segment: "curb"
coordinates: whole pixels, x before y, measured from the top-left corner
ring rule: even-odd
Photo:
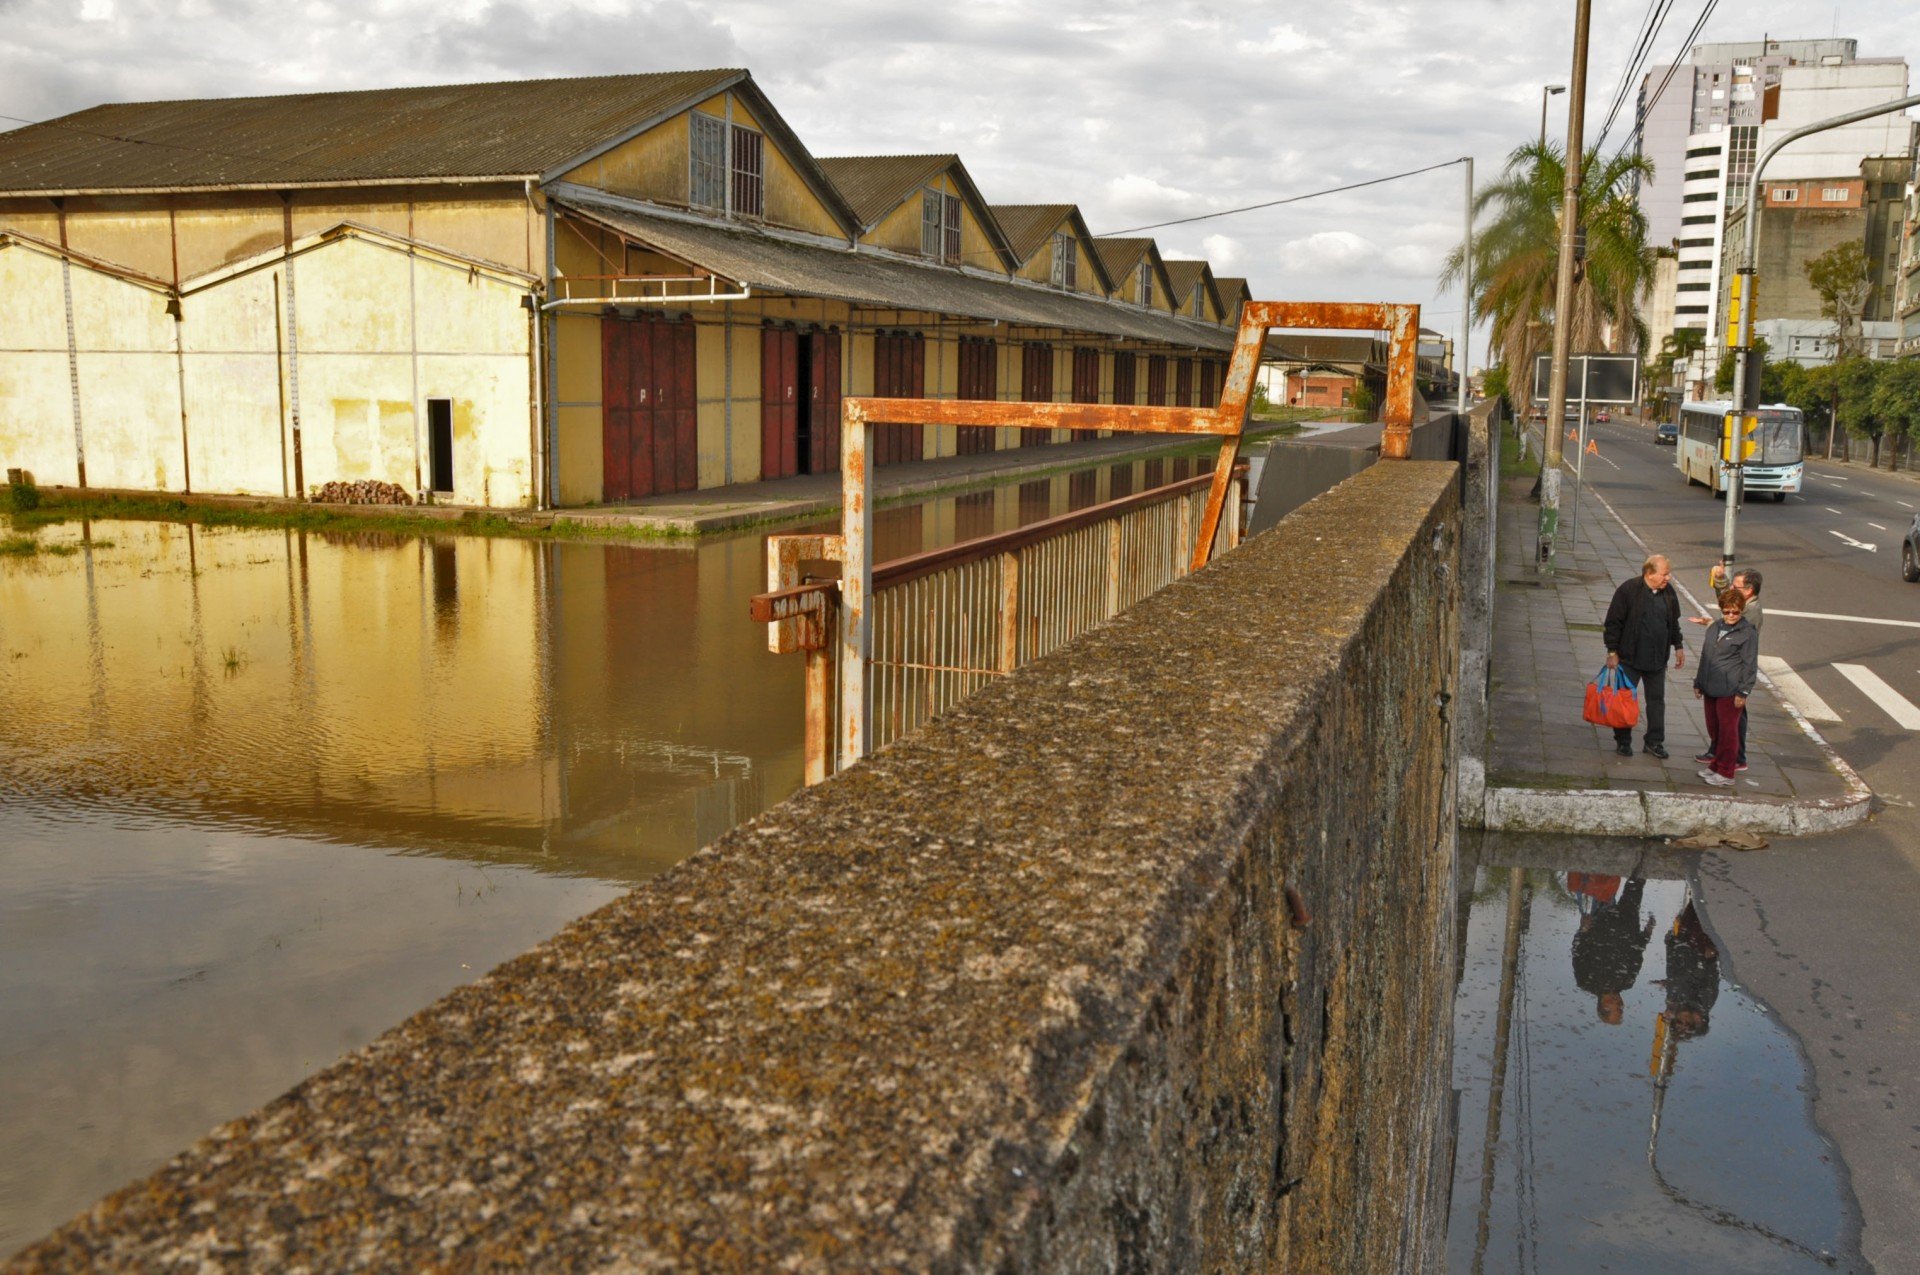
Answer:
[[[1740,830],[1784,836],[1802,836],[1836,832],[1866,823],[1871,814],[1872,790],[1796,706],[1786,699],[1763,671],[1757,678],[1818,751],[1847,790],[1841,797],[1810,799],[1763,799],[1707,793],[1696,794],[1609,789],[1485,788],[1479,826],[1488,831],[1539,832],[1652,838],[1686,836],[1709,831]],[[1596,502],[1644,552],[1649,547],[1603,496],[1590,489],[1582,494]],[[1707,612],[1687,587],[1676,579],[1672,583],[1679,594],[1699,615]]]

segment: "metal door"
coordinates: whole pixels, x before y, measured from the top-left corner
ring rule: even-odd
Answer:
[[[1097,350],[1081,347],[1073,351],[1072,380],[1072,401],[1076,403],[1098,403],[1100,399],[1100,359]],[[1099,433],[1094,430],[1075,430],[1070,433],[1073,440],[1080,441],[1096,439]]]
[[[761,380],[761,479],[774,479],[792,476],[798,472],[799,393],[799,337],[795,329],[769,326],[762,329]]]
[[[1053,398],[1053,352],[1051,346],[1043,342],[1028,342],[1023,348],[1022,400],[1030,402],[1050,402]],[[1039,430],[1020,430],[1019,445],[1024,447],[1044,445],[1052,441],[1048,435]]]
[[[809,412],[809,471],[815,473],[837,471],[840,461],[841,402],[842,398],[841,369],[841,334],[834,330],[817,330],[809,334],[807,345],[810,363],[808,376]]]

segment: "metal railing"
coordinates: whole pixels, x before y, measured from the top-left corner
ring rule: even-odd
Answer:
[[[876,742],[875,701],[881,699],[882,723],[924,720],[969,687],[1001,670],[999,660],[1066,639],[1095,614],[1089,564],[1098,538],[1057,529],[1058,545],[989,579],[956,575],[903,604],[941,608],[910,643],[902,620],[897,654],[877,658],[877,570],[873,561],[873,437],[877,427],[985,427],[999,429],[1075,429],[1213,436],[1221,445],[1198,516],[1174,512],[1198,531],[1188,537],[1187,570],[1205,566],[1223,533],[1237,539],[1237,518],[1224,518],[1255,377],[1270,328],[1370,330],[1388,333],[1387,387],[1382,416],[1382,458],[1403,459],[1409,455],[1419,314],[1418,305],[1244,302],[1221,398],[1216,406],[1187,407],[844,397],[841,406],[841,533],[768,537],[768,591],[752,599],[750,616],[768,624],[773,652],[806,652],[807,721],[804,777],[810,785],[866,756]],[[1065,588],[1069,601],[1043,623],[1035,613],[1019,618],[1021,572]],[[1001,595],[994,661],[985,658],[989,630],[984,600],[996,583]],[[801,567],[810,560],[839,564],[838,580],[802,580]],[[896,674],[896,685],[876,696],[868,678]],[[1105,579],[1118,579],[1109,543]],[[1127,533],[1122,532],[1119,554],[1127,559]]]
[[[993,680],[1051,652],[1187,573],[1212,479],[1210,473],[1019,528],[882,564],[874,568],[872,653],[867,661],[873,747],[882,747],[911,732]],[[1215,555],[1238,543],[1243,467],[1236,471],[1213,549]]]

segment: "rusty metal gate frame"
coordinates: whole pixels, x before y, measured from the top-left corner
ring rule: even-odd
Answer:
[[[1189,569],[1198,570],[1208,562],[1229,491],[1267,335],[1272,329],[1386,331],[1389,344],[1386,399],[1383,408],[1382,458],[1406,459],[1410,452],[1419,320],[1418,305],[1248,301],[1244,305],[1220,402],[1209,408],[1035,402],[845,397],[842,402],[842,533],[768,536],[768,592],[752,599],[750,618],[770,625],[769,648],[776,653],[805,652],[807,704],[804,781],[811,785],[865,757],[872,735],[866,672],[872,644],[873,542],[872,458],[875,428],[940,426],[1051,430],[1055,428],[1214,436],[1222,440]],[[839,563],[839,581],[802,581],[801,566],[810,561]],[[838,746],[830,745],[829,688],[838,680]]]

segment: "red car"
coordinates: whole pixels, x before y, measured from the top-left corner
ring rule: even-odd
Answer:
[[[1595,420],[1600,423],[1609,423],[1611,418],[1609,409],[1601,408],[1596,413]]]

